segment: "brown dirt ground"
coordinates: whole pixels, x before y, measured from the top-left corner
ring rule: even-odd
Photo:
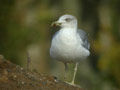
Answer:
[[[0,90],[84,90],[82,89],[81,88],[77,86],[73,86],[66,83],[62,81],[57,80],[55,77],[51,76],[46,76],[42,74],[36,72],[32,72],[28,71],[21,67],[12,63],[9,61],[4,59],[4,58],[1,54],[0,57]]]

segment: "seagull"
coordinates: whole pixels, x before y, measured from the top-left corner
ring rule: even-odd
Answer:
[[[86,32],[80,29],[78,29],[78,25],[76,17],[75,17],[71,15],[67,14],[62,16],[58,19],[59,20],[54,22],[50,25],[54,26],[58,26],[60,27],[60,31],[59,29],[55,34],[52,39],[50,50],[50,54],[51,58],[56,60],[59,61],[63,62],[65,66],[65,73],[64,78],[66,78],[66,72],[68,71],[68,67],[67,64],[70,63],[75,63],[74,73],[73,76],[71,84],[74,85],[74,82],[77,70],[78,65],[80,61],[85,60],[90,54],[90,50],[89,52],[90,45],[88,41],[88,36]]]

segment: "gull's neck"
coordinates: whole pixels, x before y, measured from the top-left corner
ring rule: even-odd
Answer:
[[[66,26],[65,26],[60,27],[64,29],[68,28],[77,30],[77,26],[78,28],[77,24],[73,24],[75,23],[71,24],[70,24]]]
[[[59,30],[64,32],[65,31],[73,33],[77,33],[77,27],[73,27],[69,26],[71,27],[63,27]]]
[[[61,28],[59,32],[58,37],[61,41],[62,43],[66,44],[70,44],[77,41],[76,37],[77,39],[77,29],[76,28],[72,28],[68,27],[66,28]]]
[[[66,27],[62,27],[60,30],[60,35],[66,37],[76,37],[77,35],[77,28]]]

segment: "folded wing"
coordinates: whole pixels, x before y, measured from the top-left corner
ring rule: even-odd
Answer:
[[[81,38],[83,42],[82,46],[87,49],[89,50],[90,46],[90,43],[88,41],[88,34],[84,31],[80,29],[78,29],[78,33]]]

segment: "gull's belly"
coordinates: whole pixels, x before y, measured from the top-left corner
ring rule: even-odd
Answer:
[[[51,45],[50,52],[51,57],[55,59],[56,60],[62,61],[65,62],[80,62],[78,61],[83,60],[88,57],[90,53],[89,52],[89,51],[82,47],[82,45],[77,41],[73,39],[70,40],[64,39],[61,41],[61,39],[60,39],[56,37],[57,38],[54,38]]]

